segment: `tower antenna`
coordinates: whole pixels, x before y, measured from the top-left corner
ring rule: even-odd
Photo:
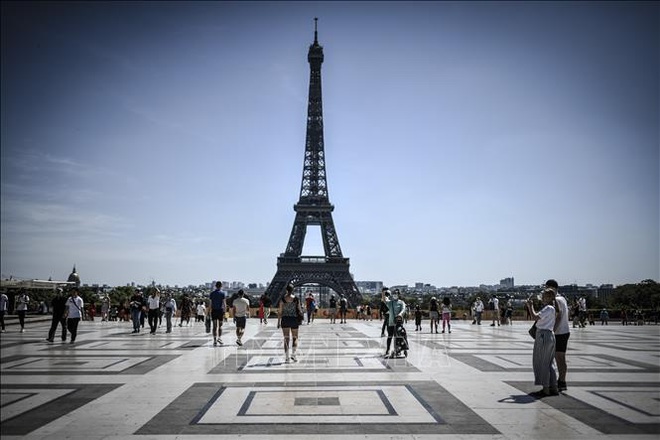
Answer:
[[[314,44],[318,44],[317,31],[317,25],[318,19],[316,16],[314,19],[315,24],[314,39]]]

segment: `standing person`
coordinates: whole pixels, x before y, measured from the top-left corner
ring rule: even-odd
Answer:
[[[101,312],[102,317],[102,321],[108,321],[109,316],[110,304],[110,299],[109,297],[106,293],[102,299]]]
[[[284,342],[285,362],[289,364],[290,360],[297,362],[296,352],[298,344],[298,331],[299,325],[302,321],[303,312],[301,304],[299,300],[294,294],[294,287],[291,285],[287,285],[285,293],[279,302],[278,319],[278,330],[281,326],[283,332]],[[290,345],[292,349],[289,357],[289,349]],[[289,340],[291,335],[291,345]]]
[[[182,298],[181,307],[181,312],[179,326],[180,328],[185,320],[188,327],[192,313],[193,304],[187,294],[184,294]]]
[[[473,309],[474,311],[474,319],[471,324],[474,324],[481,325],[481,316],[483,315],[484,311],[484,304],[482,300],[481,302],[481,297],[477,297],[477,299],[474,303]]]
[[[583,296],[578,299],[579,321],[579,326],[582,328],[586,327],[587,311],[587,303],[586,298]]]
[[[83,316],[84,303],[82,298],[79,296],[77,288],[73,288],[71,296],[67,299],[66,304],[65,317],[67,320],[67,328],[71,336],[70,343],[73,344],[77,336],[78,325]]]
[[[62,288],[57,288],[56,294],[52,301],[52,317],[51,326],[48,333],[47,341],[52,343],[59,324],[62,328],[61,340],[66,342],[67,334],[67,324],[65,316],[66,312],[66,306],[67,298],[64,294]]]
[[[25,321],[25,317],[27,313],[30,299],[28,295],[23,291],[22,291],[16,299],[15,309],[19,319],[20,327],[21,327],[20,332],[24,332]]]
[[[348,307],[348,302],[344,295],[342,293],[340,296],[339,306],[340,308],[340,323],[346,324],[347,309]]]
[[[422,330],[421,325],[422,317],[422,313],[421,309],[419,305],[415,305],[415,320],[416,330],[414,331],[420,331]]]
[[[312,321],[313,323],[313,317],[316,306],[315,300],[313,294],[314,293],[309,293],[309,294],[305,301],[306,301],[307,322],[308,326]]]
[[[405,303],[399,299],[397,290],[388,297],[385,290],[383,290],[381,296],[382,301],[386,302],[388,308],[387,327],[388,337],[387,335],[386,351],[383,357],[388,357],[390,354],[391,343],[394,335],[396,322],[397,318],[403,320],[403,316],[406,309]],[[395,349],[393,353],[397,353]]]
[[[132,333],[139,333],[140,329],[140,316],[142,311],[143,303],[143,299],[140,291],[136,291],[136,293],[131,297],[130,302],[130,310],[133,329]]]
[[[448,332],[451,333],[451,323],[450,325],[452,309],[451,308],[451,303],[449,297],[444,297],[442,303],[441,310],[442,308],[442,333],[445,333],[445,326],[447,326]]]
[[[207,313],[206,306],[203,301],[200,300],[197,305],[196,308],[196,322],[205,322],[206,315]]]
[[[227,295],[225,291],[221,290],[222,282],[218,281],[215,284],[215,290],[210,294],[211,306],[212,331],[214,340],[213,345],[217,346],[218,344],[222,345],[223,343],[221,339],[223,322],[226,309],[226,303]]]
[[[510,295],[507,295],[507,299],[505,308],[504,323],[506,325],[512,325],[513,306],[512,299]]]
[[[500,326],[500,319],[499,300],[496,295],[493,295],[490,301],[489,300],[490,307],[492,311],[492,322],[491,326],[493,326],[494,327],[497,322],[497,326]]]
[[[148,304],[148,322],[150,329],[150,335],[155,335],[158,325],[158,320],[160,312],[160,292],[155,286],[152,290],[147,302]]]
[[[264,315],[264,306],[263,299],[265,295],[262,295],[259,300],[259,306],[258,315],[260,320],[260,324],[263,323]]]
[[[138,291],[141,303],[140,313],[139,316],[140,328],[144,329],[145,323],[145,318],[147,314],[148,307],[147,303],[147,299],[144,296],[144,294],[140,289],[139,293]]]
[[[389,314],[388,303],[391,294],[387,288],[382,288],[381,295],[383,295],[386,297],[381,299],[380,310],[383,317],[383,322],[381,330],[381,337],[385,337],[385,332],[388,326],[389,322]]]
[[[567,390],[566,380],[567,368],[566,355],[569,337],[570,337],[570,327],[568,303],[565,297],[560,294],[558,290],[559,287],[557,281],[552,278],[545,282],[545,287],[554,291],[555,295],[555,300],[558,314],[554,329],[556,345],[555,348],[555,357],[558,373],[558,378],[557,383],[559,391],[563,391]]]
[[[238,292],[238,296],[232,303],[232,308],[234,319],[236,323],[236,334],[237,338],[236,343],[237,345],[242,346],[242,337],[245,331],[247,318],[249,318],[249,311],[250,303],[248,299],[244,297],[244,292],[241,288]]]
[[[177,308],[175,299],[173,298],[171,294],[167,294],[166,300],[164,304],[165,310],[164,315],[165,313],[166,325],[166,333],[172,333],[172,317],[176,315]]]
[[[9,302],[8,297],[3,291],[1,294],[0,292],[0,320],[1,330],[0,330],[3,334],[6,331],[4,318],[6,313],[7,313],[8,307]]]
[[[438,307],[438,300],[433,296],[429,305],[429,317],[431,320],[431,333],[433,333],[433,328],[435,325],[435,332],[438,333],[438,324],[440,321],[440,310]]]
[[[557,376],[553,364],[555,357],[555,351],[556,343],[554,331],[557,311],[555,305],[556,294],[553,289],[545,289],[542,294],[542,309],[537,313],[534,309],[532,301],[528,300],[527,305],[536,322],[536,333],[533,351],[533,366],[535,381],[535,385],[541,385],[543,389],[533,394],[539,397],[559,394]]]
[[[337,303],[337,301],[334,295],[335,294],[332,294],[329,301],[329,308],[328,312],[331,325],[332,324],[336,323]]]
[[[608,325],[609,318],[609,314],[606,308],[603,308],[600,313],[601,326],[602,325]]]

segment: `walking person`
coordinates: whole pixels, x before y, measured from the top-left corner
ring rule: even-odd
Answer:
[[[164,315],[165,313],[166,325],[166,333],[172,333],[172,317],[176,315],[177,308],[175,299],[173,298],[171,294],[167,294],[166,300],[164,304],[165,310]]]
[[[66,303],[65,317],[67,321],[67,328],[71,336],[70,341],[71,345],[75,342],[79,323],[84,316],[83,310],[84,308],[84,304],[83,300],[79,295],[77,288],[73,288],[71,295],[67,300]]]
[[[66,342],[67,334],[67,324],[65,316],[66,312],[66,306],[67,298],[64,294],[62,288],[57,288],[56,294],[51,303],[52,307],[52,317],[51,326],[48,333],[47,341],[52,343],[59,324],[62,327],[61,340]]]
[[[221,339],[223,322],[226,309],[226,303],[227,295],[225,291],[221,290],[222,282],[218,281],[215,284],[215,290],[210,294],[211,306],[212,331],[213,335],[213,345],[217,346],[218,344],[222,345],[223,343]]]
[[[442,308],[442,333],[445,333],[445,325],[449,333],[451,333],[451,312],[452,314],[450,298],[444,296],[442,303],[441,310]]]
[[[557,376],[553,364],[555,356],[556,341],[554,331],[557,316],[556,300],[555,302],[556,295],[553,289],[545,289],[542,293],[542,309],[537,313],[534,309],[532,301],[528,299],[527,306],[536,322],[536,333],[533,351],[533,366],[535,381],[535,385],[540,385],[544,388],[533,394],[538,397],[542,397],[559,394]]]
[[[555,348],[555,357],[558,373],[558,378],[557,382],[559,391],[563,391],[567,390],[566,378],[567,370],[566,352],[570,335],[570,326],[568,302],[565,297],[559,293],[559,287],[557,281],[552,278],[545,282],[545,287],[554,291],[558,315],[556,321],[554,329],[556,345]]]
[[[30,298],[23,290],[16,299],[15,309],[19,319],[19,323],[21,328],[20,331],[21,333],[25,331],[24,326],[25,328],[25,317],[28,311]]]
[[[9,303],[8,296],[3,292],[1,293],[0,294],[0,322],[1,330],[0,330],[3,334],[6,331],[4,318],[7,312]]]
[[[270,298],[264,294],[262,297],[263,307],[263,321],[264,325],[268,325],[268,319],[270,315],[271,311],[272,302]]]
[[[287,285],[285,293],[279,302],[278,319],[278,330],[281,326],[283,333],[284,341],[285,363],[289,363],[290,361],[297,362],[296,352],[298,344],[298,332],[299,326],[302,322],[303,316],[302,306],[300,301],[294,294],[294,287],[291,285]],[[289,349],[291,346],[291,355],[289,355]]]
[[[232,303],[232,309],[235,322],[236,326],[236,334],[237,338],[236,343],[239,346],[243,346],[242,337],[245,331],[247,318],[249,318],[250,310],[249,311],[250,304],[249,300],[245,298],[243,289],[238,290],[238,296]]]
[[[150,335],[155,335],[158,325],[158,320],[160,312],[160,293],[159,289],[154,287],[152,290],[147,302],[148,306],[148,322],[150,329]]]
[[[388,333],[386,345],[386,350],[384,357],[390,356],[390,350],[392,341],[395,331],[396,320],[398,319],[402,320],[406,309],[405,303],[399,299],[397,290],[394,294],[386,295],[386,290],[384,289],[381,294],[382,301],[386,302],[388,308],[387,325],[387,333]],[[397,353],[395,349],[393,353]]]

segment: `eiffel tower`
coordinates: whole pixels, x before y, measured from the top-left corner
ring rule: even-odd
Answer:
[[[277,259],[277,271],[265,293],[276,305],[288,283],[295,287],[307,284],[316,284],[328,287],[338,294],[343,294],[351,305],[355,306],[361,302],[361,296],[349,271],[349,258],[343,258],[332,216],[334,207],[329,200],[325,166],[321,82],[321,65],[324,59],[323,48],[318,44],[317,17],[315,20],[314,43],[309,47],[308,60],[310,67],[310,76],[306,138],[303,171],[299,202],[293,206],[296,214],[291,234],[285,251]],[[309,225],[320,226],[325,256],[303,256],[302,252],[307,229]]]

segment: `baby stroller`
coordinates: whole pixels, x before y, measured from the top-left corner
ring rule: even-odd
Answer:
[[[400,357],[402,352],[404,357],[407,357],[409,346],[407,338],[407,334],[401,317],[397,317],[395,322],[394,343],[394,352],[392,356],[394,358]]]

